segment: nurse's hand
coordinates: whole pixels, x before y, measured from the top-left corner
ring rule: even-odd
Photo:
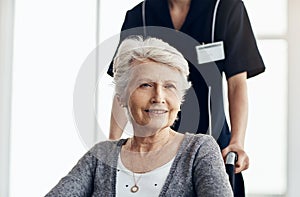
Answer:
[[[229,146],[228,146],[222,150],[222,155],[225,162],[226,156],[229,152],[233,152],[237,153],[238,157],[238,159],[235,165],[235,173],[238,173],[247,169],[248,169],[249,165],[249,158],[245,151],[244,151],[243,147],[237,144],[229,144]]]

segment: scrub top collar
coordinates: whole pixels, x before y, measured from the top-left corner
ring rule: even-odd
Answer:
[[[168,0],[145,0],[146,6],[145,12],[146,18],[146,26],[152,24],[147,24],[147,20],[149,20],[149,18],[155,18],[161,22],[163,26],[174,29],[173,23],[170,14],[169,9]],[[184,23],[183,24],[180,30],[184,30],[186,26],[188,26],[201,18],[206,16],[209,10],[209,15],[212,16],[216,0],[191,0],[191,4]],[[146,11],[151,10],[151,13]]]

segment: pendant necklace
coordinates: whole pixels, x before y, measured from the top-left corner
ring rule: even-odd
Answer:
[[[131,187],[130,191],[133,193],[135,193],[139,191],[139,189],[138,185],[137,185],[140,180],[142,176],[142,173],[138,178],[137,180],[135,174],[132,170],[133,177],[134,183],[135,184]],[[132,146],[132,139],[131,141],[131,148]],[[132,159],[131,162],[131,166],[133,166],[132,163]]]
[[[134,184],[130,189],[131,192],[134,193],[138,192],[139,190],[138,182],[139,182],[142,176],[142,174],[136,179],[135,173],[132,171],[133,176]],[[163,147],[169,142],[170,136],[170,132],[169,130],[169,134],[167,142],[163,145]],[[132,146],[132,138],[131,140],[131,148]],[[133,166],[132,163],[132,159],[131,162],[131,166]]]
[[[135,174],[136,173],[132,172],[133,174],[134,184],[131,188],[130,191],[133,193],[135,193],[139,191],[139,187],[137,185],[142,176],[141,174],[137,180],[136,179]]]

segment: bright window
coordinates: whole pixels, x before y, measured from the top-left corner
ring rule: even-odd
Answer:
[[[10,184],[10,197],[27,196],[44,196],[74,165],[77,161],[86,151],[77,133],[73,118],[73,94],[74,84],[79,68],[86,57],[96,45],[95,39],[96,25],[96,1],[72,0],[55,0],[49,1],[29,0],[25,1],[15,0],[15,28],[13,76],[12,126]]]
[[[286,40],[287,36],[287,1],[283,0],[268,0],[264,1],[254,0],[244,0],[254,31],[258,39],[258,45],[266,66],[266,70],[263,74],[252,79],[248,80],[249,96],[249,119],[246,140],[246,149],[250,157],[250,168],[244,173],[247,192],[258,196],[263,194],[270,195],[285,195],[287,187],[287,125],[287,99],[288,45]]]
[[[249,116],[246,140],[246,150],[250,158],[250,168],[244,173],[245,177],[245,182],[248,193],[255,194],[283,195],[286,191],[286,167],[287,147],[286,143],[287,137],[287,44],[285,40],[260,40],[258,43],[267,68],[265,73],[252,79],[248,79],[249,107]]]

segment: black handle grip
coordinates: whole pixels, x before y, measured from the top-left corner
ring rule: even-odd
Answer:
[[[237,160],[237,154],[234,152],[229,152],[226,157],[225,168],[226,166],[226,173],[228,174],[230,183],[233,190],[234,190],[235,174],[235,163]]]

